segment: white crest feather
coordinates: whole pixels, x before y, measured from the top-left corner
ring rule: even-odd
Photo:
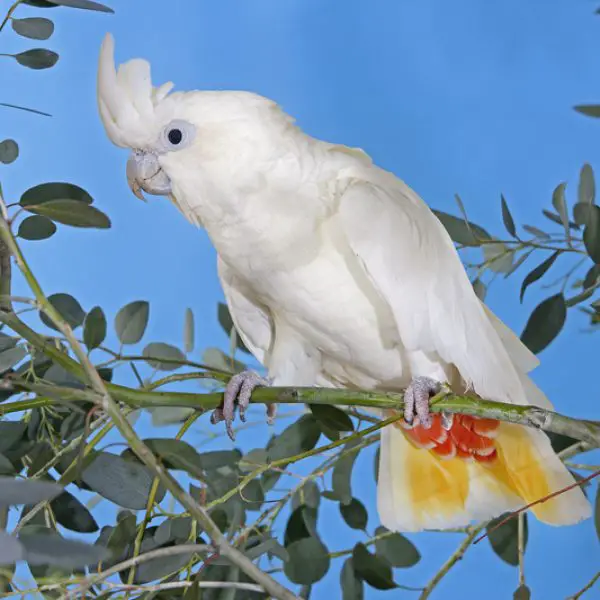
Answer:
[[[101,45],[98,70],[97,85],[98,102],[101,118],[108,136],[113,143],[121,147],[140,148],[152,141],[149,137],[154,134],[152,121],[156,107],[172,89],[174,83],[168,82],[156,88],[152,87],[150,63],[142,59],[133,59],[119,66],[117,71],[114,62],[114,40],[111,34],[107,33]]]

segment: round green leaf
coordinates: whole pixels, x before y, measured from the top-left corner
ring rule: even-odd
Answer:
[[[50,68],[55,65],[59,58],[58,54],[50,50],[36,48],[13,55],[19,64],[35,70],[40,70]]]
[[[4,139],[0,144],[0,161],[4,164],[9,164],[15,161],[18,156],[19,152],[19,148],[17,142],[11,139]]]
[[[500,526],[495,526],[509,515],[506,513],[489,522],[487,526],[487,536],[494,552],[505,562],[513,566],[518,566],[518,523],[519,519],[516,517],[510,519]],[[525,513],[524,518],[524,550],[526,546],[528,537],[527,515]]]
[[[149,318],[149,303],[146,301],[134,301],[122,307],[117,314],[115,318],[115,330],[121,344],[137,344],[142,338],[147,326]]]
[[[303,415],[294,423],[289,426],[282,432],[272,440],[267,449],[268,450],[269,460],[274,461],[294,456],[306,451],[311,450],[315,447],[321,434],[320,428],[312,415]]]
[[[382,590],[392,589],[398,587],[393,578],[392,568],[388,562],[379,558],[368,551],[365,545],[361,543],[357,543],[353,550],[352,557],[355,571],[358,576],[372,587]]]
[[[394,567],[411,567],[415,565],[419,562],[421,557],[419,552],[412,542],[400,533],[390,533],[385,527],[381,526],[376,529],[375,534],[377,537],[385,535],[382,539],[378,539],[375,543],[376,555],[385,559]]]
[[[186,357],[184,353],[176,347],[165,343],[157,342],[151,342],[143,349],[142,353],[149,365],[158,370],[167,371],[172,371],[181,367],[181,364],[172,361],[185,361]]]
[[[348,414],[336,407],[331,405],[325,405],[313,404],[309,406],[311,411],[319,423],[330,429],[337,431],[349,432],[354,431],[354,426],[352,421]]]
[[[320,497],[321,495],[319,487],[313,480],[307,480],[292,497],[292,508],[294,509],[300,506],[304,505],[314,509],[318,509],[320,502]]]
[[[291,544],[286,548],[289,555],[289,560],[284,563],[284,574],[294,583],[304,585],[309,585],[318,581],[323,578],[329,569],[330,565],[330,559],[327,548],[317,539],[313,537],[307,537]]]
[[[344,520],[352,529],[365,530],[368,522],[368,512],[362,503],[357,498],[352,498],[350,502],[345,504],[340,503],[339,506],[340,512]]]
[[[521,584],[515,591],[513,595],[513,600],[531,600],[531,592],[526,584]]]
[[[85,313],[78,301],[73,297],[65,293],[58,293],[48,296],[48,300],[70,327],[74,329],[82,325],[85,317]],[[43,311],[40,311],[40,317],[43,323],[49,327],[58,331],[58,327],[53,322]]]
[[[539,353],[551,343],[561,331],[565,323],[567,310],[565,300],[563,294],[559,293],[541,302],[533,311],[529,318],[521,337],[522,342],[535,354]]]
[[[64,491],[53,499],[50,503],[51,508],[58,523],[69,530],[82,533],[90,533],[98,530],[98,526],[94,518],[87,508],[76,498],[67,491]]]
[[[52,21],[46,18],[32,17],[33,18],[13,19],[11,21],[13,30],[20,35],[31,39],[42,40],[48,39],[54,33],[54,25]]]
[[[92,204],[93,200],[91,196],[82,188],[73,184],[61,182],[51,182],[37,185],[25,191],[21,197],[19,203],[24,208],[58,200],[74,200],[82,202],[86,204]]]
[[[107,322],[103,310],[98,305],[97,307],[92,308],[85,318],[84,327],[83,339],[86,346],[89,350],[99,347],[105,339],[107,331]]]
[[[26,218],[20,223],[18,230],[18,236],[23,239],[33,241],[46,239],[52,236],[56,232],[57,228],[55,224],[51,220],[44,216],[38,215],[34,215]]]
[[[58,223],[75,227],[86,228],[109,229],[111,226],[111,222],[107,215],[94,207],[76,200],[52,200],[36,206],[29,206],[25,209],[35,214],[39,214],[45,216]]]
[[[342,590],[342,600],[363,600],[364,596],[364,588],[362,580],[357,577],[352,558],[348,558],[344,563],[340,573],[340,583]]]

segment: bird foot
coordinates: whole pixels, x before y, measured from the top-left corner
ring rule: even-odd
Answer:
[[[245,414],[250,402],[251,395],[255,388],[261,386],[269,386],[270,382],[253,371],[247,370],[232,376],[225,388],[223,401],[222,405],[214,410],[211,416],[211,423],[216,424],[222,421],[225,421],[227,433],[231,440],[235,440],[235,433],[233,429],[233,424],[236,405],[238,406],[240,420],[245,423],[246,419]],[[272,425],[276,410],[276,404],[267,405],[267,422]]]
[[[404,421],[410,426],[415,426],[420,424],[424,429],[429,429],[432,423],[430,409],[430,400],[431,396],[437,394],[441,388],[441,383],[431,378],[430,377],[415,377],[407,388],[404,395]],[[452,424],[447,414],[442,416],[443,420],[445,416],[445,424],[450,428]]]

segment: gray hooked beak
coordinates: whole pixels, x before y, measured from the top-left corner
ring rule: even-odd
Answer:
[[[168,177],[161,168],[159,164],[157,155],[150,152],[146,152],[134,150],[127,161],[126,171],[127,179],[130,188],[136,197],[142,200],[146,200],[141,190],[153,195],[167,195],[171,193],[171,184]]]

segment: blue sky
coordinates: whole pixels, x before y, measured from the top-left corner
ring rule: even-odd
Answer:
[[[47,293],[70,292],[88,309],[99,303],[111,317],[125,303],[139,298],[151,300],[151,326],[146,338],[180,344],[184,309],[190,305],[196,313],[198,346],[227,344],[216,320],[216,302],[222,298],[215,271],[215,254],[204,232],[194,229],[168,202],[153,197],[147,206],[130,195],[125,179],[126,153],[109,144],[96,112],[95,79],[98,48],[106,30],[115,34],[117,61],[140,55],[152,61],[154,82],[174,81],[178,89],[246,89],[274,98],[313,136],[365,149],[379,165],[395,172],[435,208],[455,212],[454,193],[461,195],[471,219],[502,235],[499,196],[503,192],[518,223],[541,224],[541,209],[550,205],[551,192],[560,181],[569,181],[568,194],[574,199],[578,170],[587,161],[600,173],[600,124],[573,112],[573,104],[600,101],[600,17],[593,15],[597,3],[584,0],[487,0],[429,1],[241,0],[113,1],[116,16],[59,8],[45,11],[21,6],[16,16],[47,16],[56,21],[56,33],[49,42],[29,43],[6,30],[1,37],[2,53],[42,45],[58,51],[62,58],[53,70],[32,72],[4,58],[1,101],[35,107],[53,114],[53,119],[2,109],[2,137],[14,137],[22,146],[19,160],[0,172],[6,198],[13,202],[27,188],[43,181],[70,181],[87,189],[114,222],[111,231],[82,231],[63,227],[50,241],[23,243],[27,254]],[[580,588],[598,568],[600,549],[591,523],[557,530],[532,522],[526,561],[527,580],[537,598],[561,599]],[[535,377],[561,413],[598,419],[598,392],[590,380],[597,369],[598,337],[581,333],[586,319],[571,311],[565,332],[543,355]],[[516,570],[501,563],[484,543],[475,547],[441,584],[435,598],[509,598],[517,584]],[[533,307],[549,292],[538,285],[521,306],[516,298],[523,274],[496,285],[488,299],[491,308],[519,333]],[[460,542],[457,534],[411,536],[425,557],[419,567],[396,575],[400,583],[422,586]],[[348,533],[330,506],[322,517],[333,550],[350,546],[357,537]],[[370,457],[364,456],[354,475],[362,500],[373,507],[374,491]],[[336,567],[314,592],[313,598],[339,597]],[[396,597],[368,589],[368,599]]]

